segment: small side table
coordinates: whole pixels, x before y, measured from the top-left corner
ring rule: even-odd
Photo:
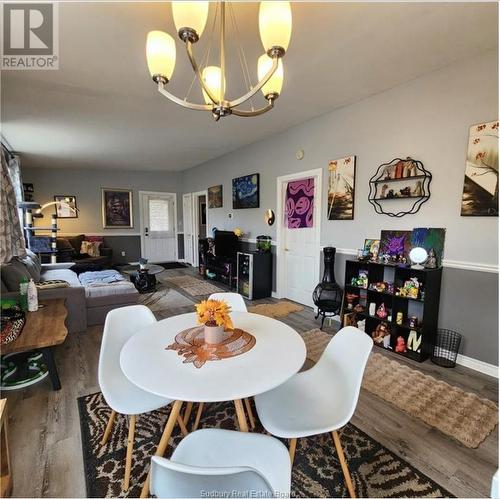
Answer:
[[[147,293],[155,290],[156,282],[156,275],[162,272],[166,269],[159,265],[151,264],[147,264],[144,269],[141,269],[139,265],[128,265],[119,269],[124,273],[130,275],[130,280],[135,286],[140,293]]]
[[[26,323],[20,335],[13,342],[2,345],[1,350],[2,355],[29,352],[35,350],[40,350],[43,356],[43,360],[48,369],[52,384],[54,390],[59,390],[61,387],[56,365],[53,356],[53,348],[58,345],[63,343],[67,336],[67,329],[65,325],[65,320],[67,315],[67,311],[64,304],[65,299],[55,299],[51,300],[45,300],[40,302],[40,308],[35,312],[28,312],[26,315]]]

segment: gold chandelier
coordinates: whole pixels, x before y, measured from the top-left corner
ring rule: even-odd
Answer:
[[[176,60],[176,48],[174,38],[161,30],[148,32],[146,48],[148,67],[153,80],[157,84],[159,92],[177,104],[193,110],[210,111],[215,120],[232,114],[243,117],[259,116],[273,108],[275,100],[279,97],[283,83],[283,66],[282,59],[288,47],[291,35],[292,19],[290,3],[285,1],[261,1],[259,11],[259,32],[266,53],[259,57],[257,65],[258,82],[252,86],[243,48],[237,47],[245,83],[248,89],[244,95],[229,101],[226,96],[226,33],[227,25],[231,20],[237,33],[236,19],[231,4],[226,6],[225,2],[217,2],[211,39],[213,39],[217,22],[219,26],[219,66],[206,65],[201,69],[194,56],[193,47],[199,40],[205,28],[209,12],[210,1],[198,1],[190,2],[178,1],[172,3],[173,19],[180,38],[185,44],[188,58],[195,74],[193,81],[198,80],[206,104],[190,102],[188,98],[192,85],[184,98],[180,98],[167,91],[166,87],[172,77]],[[252,98],[261,90],[267,102],[266,106],[255,109]],[[242,109],[241,105],[248,102],[252,103],[250,109]],[[207,65],[211,42],[206,55]]]

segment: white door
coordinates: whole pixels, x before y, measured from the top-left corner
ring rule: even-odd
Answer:
[[[193,209],[192,194],[183,194],[183,216],[184,238],[184,252],[185,262],[191,265],[195,264],[194,263],[193,219]]]
[[[176,212],[176,207],[175,203],[176,195],[171,193],[162,193],[140,192],[141,220],[141,256],[152,263],[168,262],[177,260]]]
[[[278,241],[279,247],[278,257],[281,261],[278,266],[278,271],[282,275],[277,278],[281,285],[280,295],[304,305],[313,306],[312,293],[319,280],[320,246],[321,184],[321,175],[301,178],[314,178],[313,218],[311,227],[289,228],[286,215],[286,195],[288,182],[302,179],[294,175],[282,179],[279,185],[281,196],[280,202],[282,207],[280,220],[281,228]]]

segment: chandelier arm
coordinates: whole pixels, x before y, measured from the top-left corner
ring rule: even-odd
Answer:
[[[199,81],[203,89],[209,97],[213,104],[220,105],[218,101],[212,93],[204,81],[193,53],[192,47],[192,43],[187,39],[186,46],[187,54],[193,69],[198,78]]]
[[[259,81],[255,87],[254,87],[248,92],[239,98],[232,101],[229,101],[228,105],[231,109],[243,103],[248,100],[256,94],[269,80],[273,75],[278,67],[279,57],[273,57],[273,62],[272,66],[263,78]]]
[[[265,113],[274,108],[274,100],[270,99],[268,105],[262,108],[255,110],[249,111],[234,109],[234,107],[231,111],[234,115],[242,117],[252,117],[261,115]]]
[[[163,82],[158,82],[158,90],[161,94],[177,104],[182,106],[193,110],[206,111],[212,111],[212,105],[191,103],[191,102],[181,99],[167,91]]]

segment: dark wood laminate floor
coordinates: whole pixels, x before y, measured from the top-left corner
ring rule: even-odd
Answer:
[[[61,376],[62,390],[53,392],[48,379],[30,388],[13,392],[4,392],[8,399],[10,440],[14,485],[13,496],[18,497],[83,497],[85,492],[77,397],[98,391],[97,368],[102,326],[88,328],[86,333],[68,335],[67,341],[57,349],[55,354]],[[368,392],[362,390],[357,409],[352,421],[358,427],[417,468],[458,497],[488,497],[491,479],[498,466],[498,428],[476,449],[467,448]],[[453,369],[443,369],[427,361],[421,365],[382,351],[383,353],[456,386],[498,402],[498,380],[460,366]],[[311,309],[305,308],[300,312],[281,319],[301,333],[318,326]],[[186,306],[163,309],[156,314],[159,319],[192,311],[192,306]],[[184,275],[192,270],[168,270],[163,275]],[[268,299],[252,303],[272,302],[276,300]]]

